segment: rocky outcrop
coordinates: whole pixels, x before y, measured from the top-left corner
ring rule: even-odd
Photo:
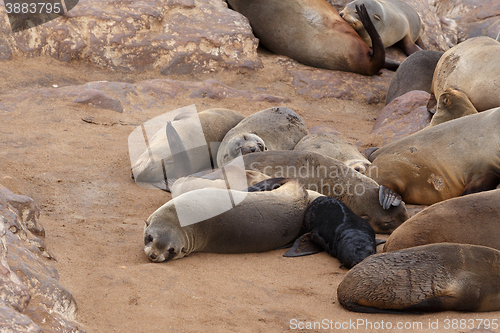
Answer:
[[[220,0],[176,0],[112,1],[80,0],[77,6],[65,15],[39,26],[12,34],[4,6],[0,6],[0,34],[0,59],[7,59],[14,54],[22,54],[28,57],[47,55],[62,61],[77,59],[85,60],[98,65],[115,69],[142,70],[156,67],[165,74],[176,74],[208,72],[223,68],[255,68],[263,66],[256,52],[258,41],[253,35],[248,21],[241,15],[227,8],[226,3]]]
[[[31,198],[14,194],[0,184],[0,331],[5,332],[82,332],[75,323],[77,308],[77,304],[70,292],[57,281],[59,277],[56,269],[49,261],[55,258],[46,248],[42,240],[34,235],[44,236],[44,229],[37,220],[40,212],[38,207]]]

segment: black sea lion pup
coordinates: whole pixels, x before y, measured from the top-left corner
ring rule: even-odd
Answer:
[[[316,199],[310,204],[306,210],[304,218],[304,229],[309,231],[297,239],[292,248],[285,253],[284,257],[293,257],[307,255],[316,253],[326,250],[328,254],[338,259],[343,266],[350,268],[357,264],[367,257],[376,253],[376,246],[375,233],[373,229],[367,221],[353,213],[347,206],[338,200],[331,197],[323,196]]]
[[[485,246],[445,243],[438,243],[370,256],[346,273],[337,290],[337,296],[340,304],[350,311],[373,313],[381,312],[386,313],[453,311],[500,311],[500,251]]]

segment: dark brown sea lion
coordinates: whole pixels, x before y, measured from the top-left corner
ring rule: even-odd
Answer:
[[[385,49],[382,41],[364,7],[359,8],[361,14],[360,19],[372,40],[373,50],[362,40],[356,32],[346,21],[342,19],[337,11],[324,0],[227,0],[229,5],[249,19],[254,33],[262,45],[277,54],[285,55],[304,64],[315,67],[352,72],[368,75],[376,75],[385,64]]]
[[[445,311],[496,311],[500,309],[500,251],[488,247],[473,245],[445,243],[438,243],[373,255],[368,257],[353,268],[345,275],[337,290],[337,296],[340,304],[349,310],[359,312],[384,312],[389,313]]]

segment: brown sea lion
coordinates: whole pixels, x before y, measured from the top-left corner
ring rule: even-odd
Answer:
[[[474,106],[472,104],[467,96],[460,90],[453,87],[449,87],[439,96],[437,104],[436,110],[430,122],[430,126],[434,126],[447,121],[458,118],[466,116],[472,114],[478,113]]]
[[[463,91],[477,110],[479,112],[500,106],[500,65],[500,43],[489,37],[482,36],[468,39],[445,52],[438,62],[433,76],[432,91],[435,96],[439,97],[448,87],[452,86]]]
[[[430,206],[406,221],[392,233],[384,247],[384,251],[388,252],[421,245],[446,242],[479,245],[491,247],[500,250],[500,189],[493,190],[450,199]]]
[[[488,247],[464,244],[438,243],[373,255],[368,257],[353,268],[345,275],[337,290],[337,296],[340,304],[349,310],[359,312],[384,312],[389,313],[451,311],[500,311],[500,251]]]
[[[406,54],[409,55],[423,49],[415,44],[420,35],[422,23],[417,11],[411,6],[404,2],[396,0],[356,0],[347,4],[340,13],[340,16],[349,23],[365,42],[372,47],[371,39],[360,20],[356,12],[356,6],[365,5],[368,13],[372,19],[372,21],[386,48],[399,43]]]
[[[315,67],[352,72],[368,75],[376,75],[385,64],[385,50],[382,41],[364,7],[360,7],[361,20],[372,40],[373,50],[364,42],[349,24],[342,19],[337,11],[324,0],[291,0],[287,1],[275,0],[227,0],[228,4],[235,10],[247,17],[255,35],[263,46],[275,53],[285,55],[304,64]]]
[[[444,53],[440,51],[424,50],[412,54],[402,62],[391,81],[386,97],[386,105],[396,98],[405,94],[411,91],[417,90],[424,91],[430,94],[431,93],[434,71],[439,60]]]
[[[331,133],[316,133],[307,135],[300,140],[294,148],[294,150],[303,151],[310,151],[320,153],[338,160],[357,171],[363,174],[371,163],[364,157],[354,145],[342,139],[336,135]]]
[[[290,109],[285,107],[273,107],[257,112],[247,117],[226,133],[220,145],[217,154],[217,162],[218,166],[222,166],[236,158],[239,154],[243,155],[268,150],[291,150],[304,136],[308,134],[307,126],[303,120],[297,113]]]
[[[429,205],[458,196],[493,189],[500,183],[500,152],[498,148],[500,144],[500,108],[494,109],[456,119],[425,129],[387,145],[377,150],[370,155],[372,162],[367,174],[381,186],[381,204],[387,208],[393,200],[403,200],[409,204]]]
[[[212,188],[205,188],[185,193],[169,201],[157,210],[147,219],[144,231],[145,253],[152,262],[159,262],[182,258],[193,252],[232,253],[243,253],[269,251],[289,244],[297,238],[301,230],[305,210],[309,202],[307,192],[294,180],[277,181],[277,188],[260,192],[250,192]]]
[[[354,213],[366,219],[377,233],[390,233],[408,218],[404,202],[392,201],[390,209],[384,210],[379,203],[379,185],[371,179],[363,175],[337,160],[319,153],[293,150],[289,151],[266,151],[261,153],[244,155],[243,158],[246,169],[259,171],[271,177],[282,177],[295,179],[307,189],[338,199],[348,206]]]

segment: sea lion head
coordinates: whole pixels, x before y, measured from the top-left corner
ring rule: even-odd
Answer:
[[[364,160],[353,160],[346,162],[346,166],[347,165],[352,168],[358,172],[362,174],[365,174],[366,171],[370,165],[370,163]]]
[[[225,147],[225,153],[223,157],[223,161],[222,165],[225,164],[234,159],[241,153],[241,155],[245,155],[250,153],[261,152],[267,150],[267,148],[262,138],[255,134],[251,133],[243,133],[231,138],[227,143]]]
[[[182,258],[188,254],[186,236],[179,224],[176,217],[175,211],[175,207],[173,207],[173,214],[164,205],[154,213],[145,221],[146,223],[144,230],[144,240],[145,246],[144,251],[150,260],[154,262],[160,262],[173,260]],[[168,219],[173,217],[173,221]]]
[[[466,94],[461,90],[457,88],[452,87],[448,87],[438,98],[436,110],[431,120],[430,126],[434,126],[447,121],[462,117],[468,115],[477,113],[476,109]]]

